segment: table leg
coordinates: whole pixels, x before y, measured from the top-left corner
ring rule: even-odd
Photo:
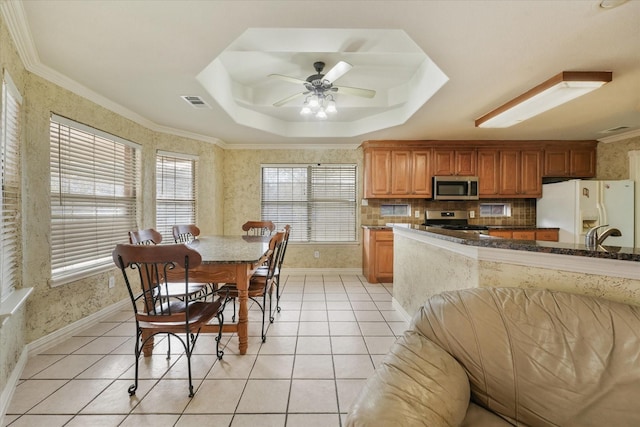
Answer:
[[[239,354],[246,354],[248,347],[248,286],[250,278],[249,275],[250,270],[247,265],[242,265],[237,267],[236,284],[238,291],[238,303],[239,307],[238,314],[238,319],[237,332],[239,340]]]

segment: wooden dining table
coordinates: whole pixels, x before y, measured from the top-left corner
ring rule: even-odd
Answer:
[[[212,235],[210,236],[200,236],[186,245],[200,253],[203,262],[197,267],[190,270],[189,275],[190,281],[212,283],[235,283],[238,290],[238,310],[237,323],[224,323],[222,332],[236,332],[239,339],[239,354],[246,354],[248,347],[248,289],[250,278],[255,271],[266,259],[270,236],[234,236]],[[209,324],[202,328],[201,333],[218,332],[219,328],[218,324]]]

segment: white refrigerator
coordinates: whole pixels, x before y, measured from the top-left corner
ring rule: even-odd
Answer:
[[[537,227],[559,228],[559,243],[569,243],[584,244],[586,232],[593,226],[610,225],[599,230],[599,235],[608,228],[618,228],[623,236],[617,237],[609,236],[603,244],[609,246],[634,247],[634,182],[630,180],[604,181],[577,179],[543,185],[542,198],[538,199],[536,206]]]

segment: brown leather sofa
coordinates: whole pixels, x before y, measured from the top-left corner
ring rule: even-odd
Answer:
[[[480,288],[443,293],[432,297],[414,317],[410,328],[395,344],[354,401],[347,418],[347,426],[571,426],[640,426],[640,307],[587,296],[543,290],[511,288]]]

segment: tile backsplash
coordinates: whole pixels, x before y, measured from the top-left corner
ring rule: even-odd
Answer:
[[[536,223],[535,209],[536,205],[536,199],[483,199],[479,201],[435,201],[423,199],[367,199],[368,206],[361,206],[361,221],[363,225],[380,226],[389,223],[399,223],[420,224],[424,223],[424,210],[466,210],[475,212],[475,218],[470,218],[468,223],[478,225],[507,226],[531,226],[535,227]],[[479,217],[479,203],[511,203],[511,217]],[[411,216],[381,216],[380,206],[384,204],[409,204]],[[419,219],[414,216],[415,211],[419,211]]]

